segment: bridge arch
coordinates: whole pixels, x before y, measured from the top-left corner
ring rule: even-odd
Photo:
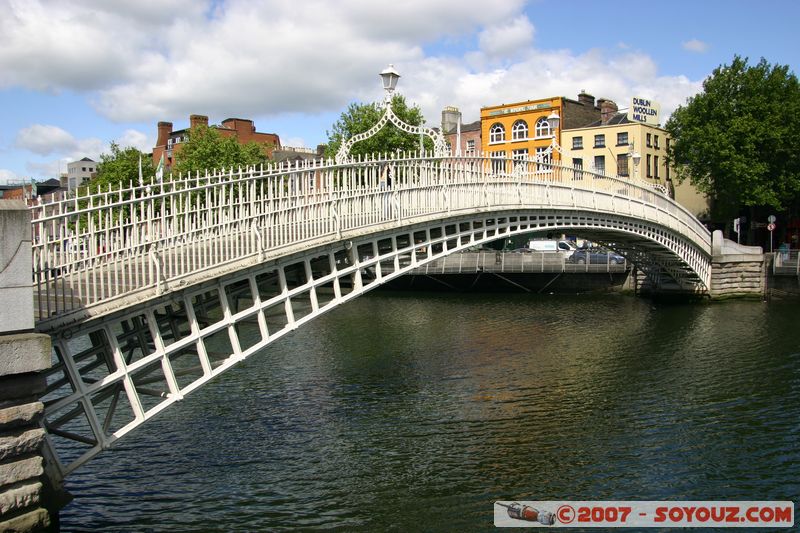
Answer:
[[[686,289],[703,290],[709,278],[710,238],[702,225],[671,200],[644,184],[536,161],[505,161],[507,173],[489,158],[408,158],[385,161],[370,160],[339,165],[319,162],[288,169],[262,169],[189,177],[151,187],[97,194],[84,205],[42,205],[35,214],[35,272],[48,304],[54,303],[56,314],[40,316],[39,329],[52,335],[57,359],[48,382],[44,421],[57,477],[62,477],[216,376],[312,319],[380,285],[429,262],[474,245],[518,234],[553,231],[579,233],[618,250],[655,279],[665,276]],[[393,164],[396,178],[388,189],[379,186],[378,167]],[[141,284],[116,293],[112,281],[126,279],[132,269]],[[52,299],[76,288],[82,299],[77,307]],[[94,243],[81,254],[72,249],[65,253],[65,242],[74,238]],[[123,209],[132,220],[113,219],[111,212]],[[100,294],[98,281],[108,280],[110,293]]]

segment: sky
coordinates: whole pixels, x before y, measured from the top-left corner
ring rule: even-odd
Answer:
[[[799,2],[795,0],[671,0],[667,1],[435,0],[0,0],[0,183],[57,177],[67,162],[108,153],[110,141],[149,152],[155,144],[158,121],[170,121],[176,130],[188,127],[189,114],[208,115],[212,125],[230,117],[252,118],[258,131],[279,134],[283,146],[312,147],[327,140],[327,132],[350,103],[381,101],[383,93],[378,75],[390,62],[401,74],[398,91],[421,108],[429,126],[439,125],[443,106],[458,106],[466,123],[479,119],[480,107],[557,96],[575,97],[583,90],[626,107],[634,95],[660,103],[663,122],[673,110],[702,89],[702,82],[718,65],[729,64],[736,55],[788,66],[795,73],[800,72]]]

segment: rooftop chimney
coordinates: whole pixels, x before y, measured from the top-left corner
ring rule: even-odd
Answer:
[[[169,137],[172,131],[173,125],[171,122],[165,122],[161,121],[163,122],[158,122],[158,134],[156,146],[166,146]]]
[[[192,114],[189,118],[190,120],[190,128],[194,128],[201,125],[208,127],[208,116]]]
[[[613,118],[618,111],[618,107],[615,102],[607,99],[598,99],[598,106],[600,107],[601,115],[601,124],[606,125]]]
[[[578,101],[582,104],[589,107],[593,108],[595,105],[595,98],[591,95],[587,93],[582,89],[578,96]]]

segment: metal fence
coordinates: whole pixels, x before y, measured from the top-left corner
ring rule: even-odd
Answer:
[[[572,262],[560,253],[533,252],[527,253],[503,252],[468,252],[453,254],[426,264],[413,270],[411,274],[425,274],[430,275],[445,274],[504,273],[534,274],[539,273],[604,273],[609,272],[616,273],[625,272],[630,266],[625,259],[620,263],[613,261],[612,256],[607,254],[605,261],[591,262],[591,255],[587,256],[588,262],[581,264]]]
[[[800,277],[800,250],[782,250],[774,253],[773,270],[773,275],[787,275]]]
[[[261,260],[355,234],[380,230],[380,226],[410,224],[436,217],[500,209],[540,206],[611,213],[654,223],[683,237],[678,245],[672,236],[664,241],[681,249],[676,252],[705,283],[709,277],[710,233],[690,212],[649,184],[532,160],[501,160],[479,156],[437,159],[413,156],[393,158],[360,159],[337,165],[329,161],[302,162],[292,166],[278,166],[198,173],[169,178],[163,182],[130,186],[32,206],[33,273],[37,322],[52,320],[129,296],[145,300],[169,290],[175,284],[195,282],[204,275],[213,277],[215,269],[250,258]]]

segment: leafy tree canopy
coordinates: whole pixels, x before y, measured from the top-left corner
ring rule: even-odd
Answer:
[[[101,154],[96,176],[90,180],[85,187],[80,188],[80,192],[85,192],[87,188],[91,192],[96,192],[99,187],[102,191],[106,191],[110,184],[112,191],[132,184],[137,185],[139,180],[139,162],[141,158],[143,179],[145,183],[151,183],[153,179],[155,170],[150,156],[133,147],[122,148],[115,142],[110,143],[110,153]]]
[[[770,65],[763,57],[755,67],[748,64],[748,59],[735,56],[731,64],[718,67],[703,83],[703,91],[678,108],[665,125],[672,138],[669,154],[678,171],[678,179],[690,178],[692,184],[712,198],[718,215],[734,213],[742,206],[767,206],[780,210],[784,209],[800,196],[800,88],[797,77],[786,66]]]
[[[338,121],[332,126],[332,130],[326,132],[328,136],[328,142],[325,152],[325,157],[334,158],[342,143],[353,136],[366,131],[378,123],[383,113],[383,106],[379,103],[364,104],[360,103],[352,103],[341,115]],[[405,151],[410,152],[419,151],[419,136],[402,131],[392,124],[386,124],[377,134],[352,146],[350,154],[355,156],[382,153],[393,153],[399,151]],[[395,94],[392,100],[392,112],[405,123],[415,126],[424,125],[424,118],[418,106],[409,107],[403,96]],[[433,144],[427,135],[424,139],[425,150],[431,152]]]
[[[175,163],[172,169],[173,173],[184,173],[234,167],[235,168],[261,164],[267,161],[266,146],[252,141],[241,145],[235,136],[223,136],[214,128],[201,125],[189,130],[187,141],[180,145],[180,149],[175,151]]]

